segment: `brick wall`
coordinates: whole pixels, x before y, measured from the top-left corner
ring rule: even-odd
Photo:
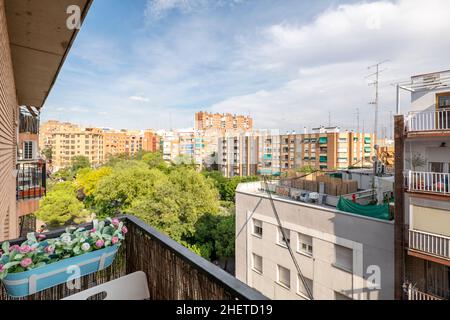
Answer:
[[[4,0],[0,0],[0,241],[5,239],[17,237],[18,227],[18,220],[16,214],[16,181],[13,174],[15,169],[16,157],[18,110],[18,105],[16,93],[9,41],[6,19]]]

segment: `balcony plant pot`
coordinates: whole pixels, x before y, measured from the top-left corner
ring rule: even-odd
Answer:
[[[74,279],[91,274],[109,267],[113,262],[119,247],[116,245],[115,245],[59,261],[42,267],[19,273],[8,274],[2,281],[6,291],[12,298],[22,298],[53,287]]]

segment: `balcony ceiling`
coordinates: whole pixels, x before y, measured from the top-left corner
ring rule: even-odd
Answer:
[[[30,106],[41,108],[44,104],[55,82],[61,68],[76,36],[78,30],[69,30],[66,26],[66,21],[69,16],[66,12],[69,5],[76,5],[80,6],[83,21],[93,0],[5,0],[6,13],[16,87],[19,105]]]

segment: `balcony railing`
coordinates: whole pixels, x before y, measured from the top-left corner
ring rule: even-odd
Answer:
[[[416,288],[412,287],[412,285],[409,285],[408,290],[408,300],[443,300],[443,298],[438,297],[421,291]]]
[[[113,264],[107,269],[80,278],[81,288],[70,290],[65,283],[25,298],[31,300],[59,300],[90,288],[138,271],[146,273],[151,300],[266,300],[267,298],[223,270],[150,227],[134,216],[125,216],[121,218],[129,229],[125,240],[121,246]],[[4,290],[0,287],[0,300],[11,300]],[[47,234],[47,238],[57,237],[65,231],[61,230]],[[26,239],[18,239],[10,244],[17,244]]]
[[[440,257],[446,259],[450,259],[450,237],[435,234],[414,230],[409,230],[409,248],[415,250],[421,251],[425,253]]]
[[[408,184],[408,190],[414,192],[424,192],[441,194],[445,195],[449,195],[449,189],[450,173],[441,173],[425,172],[409,171],[407,180]]]
[[[407,131],[411,132],[432,131],[437,131],[450,130],[450,109],[445,109],[443,110],[434,111],[416,112],[411,112],[407,119]]]
[[[46,165],[44,161],[34,161],[30,162],[22,161],[17,164],[17,177],[16,192],[17,200],[21,200],[36,199],[42,198],[46,193]]]

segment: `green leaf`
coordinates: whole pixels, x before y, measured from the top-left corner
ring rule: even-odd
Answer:
[[[28,233],[27,236],[28,241],[33,242],[31,243],[36,243],[37,241],[36,237],[35,236],[34,232],[32,233]]]
[[[7,269],[11,268],[20,264],[20,261],[12,261],[14,262],[10,262],[4,265],[4,268]]]
[[[2,249],[4,253],[8,254],[9,252],[10,245],[9,242],[4,242],[2,245]]]

